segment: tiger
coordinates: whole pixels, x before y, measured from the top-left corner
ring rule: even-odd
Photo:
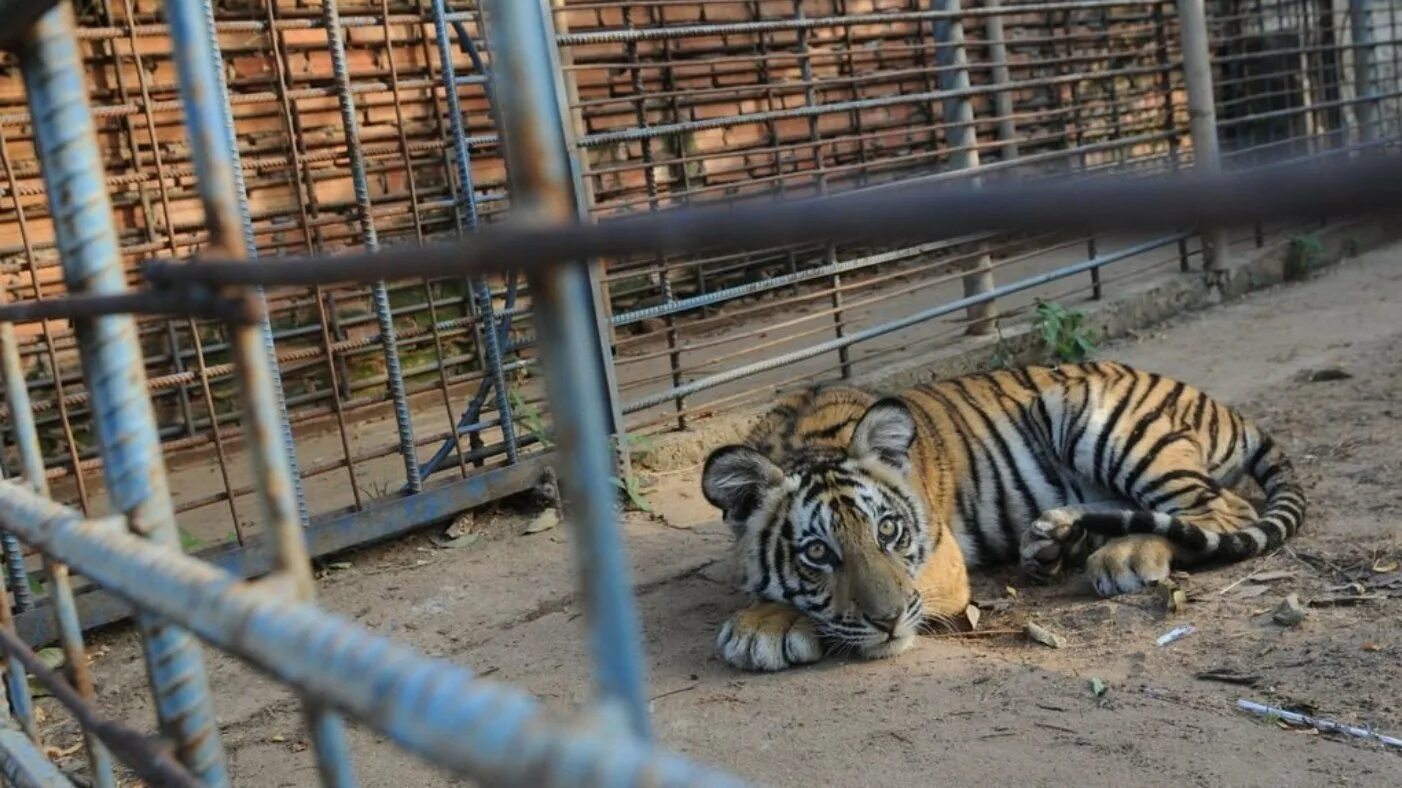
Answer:
[[[886,396],[852,385],[816,385],[782,397],[741,442],[711,451],[702,468],[701,490],[731,529],[741,590],[753,600],[723,622],[715,642],[722,660],[744,671],[778,671],[837,653],[875,659],[897,655],[911,647],[919,631],[963,617],[971,598],[969,568],[1014,563],[1035,581],[1049,582],[1081,567],[1101,597],[1130,593],[1164,581],[1172,570],[1235,562],[1277,548],[1296,533],[1305,517],[1306,499],[1286,453],[1252,421],[1183,382],[1111,361],[994,370],[920,384]],[[1249,476],[1266,493],[1261,513],[1233,488]]]

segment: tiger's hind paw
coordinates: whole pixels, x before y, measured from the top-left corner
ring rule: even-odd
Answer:
[[[1167,540],[1157,535],[1132,535],[1114,539],[1090,555],[1087,561],[1087,575],[1100,596],[1107,597],[1133,592],[1161,582],[1168,578],[1173,557],[1173,548]]]
[[[723,624],[716,641],[718,652],[727,663],[741,670],[767,672],[777,671],[819,660],[824,653],[818,629],[811,620],[792,607],[771,603],[757,603],[737,612]]]

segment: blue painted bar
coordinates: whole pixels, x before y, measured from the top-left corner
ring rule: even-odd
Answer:
[[[611,439],[612,406],[601,360],[589,267],[581,261],[533,274],[529,280],[542,352],[553,427],[562,457],[557,466],[572,534],[599,685],[605,700],[622,705],[634,734],[645,739],[649,733],[640,631],[625,552],[617,520],[616,458]],[[494,94],[504,98],[496,105],[513,189],[513,220],[520,222],[574,222],[578,217],[567,133],[563,124],[561,75],[547,0],[498,0],[484,4],[493,57]]]
[[[315,591],[302,526],[306,519],[306,503],[301,493],[292,440],[263,296],[260,291],[250,295],[260,314],[259,324],[231,326],[234,364],[243,400],[242,426],[267,533],[271,533],[275,571],[287,592],[302,600],[311,600]],[[251,223],[214,24],[212,0],[171,0],[166,7],[201,199],[214,244],[235,259],[251,256],[253,249]],[[305,708],[323,786],[353,788],[357,785],[341,720],[317,698],[307,697]]]
[[[55,765],[48,761],[32,742],[21,732],[9,727],[0,727],[0,778],[4,785],[16,788],[73,788],[73,784]]]
[[[94,124],[87,98],[85,79],[70,4],[61,4],[40,19],[24,39],[18,52],[31,110],[35,137],[67,287],[74,293],[113,294],[127,291]],[[130,316],[109,316],[77,324],[80,354],[104,464],[104,475],[112,509],[126,513],[132,530],[159,543],[178,546],[178,535],[134,322]],[[174,744],[180,761],[209,786],[227,785],[229,780],[223,749],[215,725],[204,666],[196,643],[185,633],[146,614],[138,617],[160,726]]]
[[[477,677],[466,669],[428,657],[307,602],[292,600],[172,549],[155,549],[124,530],[118,518],[84,520],[81,514],[11,482],[0,482],[0,527],[104,586],[121,591],[131,603],[186,627],[213,646],[231,653],[306,697],[316,698],[436,765],[487,784],[574,788],[581,785],[624,788],[636,786],[740,786],[741,782],[654,747],[634,735],[610,713],[586,717],[566,726],[554,721],[558,716],[521,689]]]

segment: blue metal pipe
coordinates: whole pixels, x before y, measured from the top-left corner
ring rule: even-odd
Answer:
[[[26,35],[18,52],[29,100],[36,141],[66,283],[70,293],[111,294],[127,291],[75,30],[71,5],[61,4],[43,16]],[[178,546],[178,536],[154,416],[149,399],[135,321],[129,316],[110,316],[77,323],[80,354],[104,463],[104,473],[111,509],[127,514],[132,530],[163,545]],[[204,666],[196,643],[184,632],[148,615],[138,617],[159,722],[184,764],[205,783],[216,787],[230,782],[223,750],[216,728]]]
[[[611,408],[599,344],[589,267],[581,261],[536,271],[529,279],[544,362],[553,425],[562,456],[557,468],[568,505],[567,516],[574,528],[575,556],[584,590],[586,616],[591,625],[591,644],[601,691],[608,701],[621,705],[636,736],[646,738],[648,729],[640,635],[627,562],[616,518],[615,455],[610,436]],[[486,4],[496,95],[504,98],[495,105],[507,153],[508,171],[513,187],[513,211],[521,222],[574,222],[578,219],[567,131],[564,126],[563,89],[549,10],[545,0],[497,0]]]
[[[306,697],[313,697],[346,713],[410,751],[452,772],[493,785],[631,788],[635,786],[739,786],[740,782],[642,742],[608,716],[588,716],[567,727],[551,720],[555,715],[523,690],[474,676],[466,669],[428,657],[304,601],[288,600],[271,588],[246,582],[222,570],[172,549],[154,549],[121,529],[119,518],[84,520],[79,512],[42,497],[18,484],[0,481],[0,526],[136,605],[188,627],[214,647],[225,650]]]
[[[218,50],[211,0],[170,0],[167,11],[183,103],[202,200],[214,244],[237,260],[252,254],[251,228]],[[303,528],[306,501],[301,497],[290,433],[264,301],[260,292],[253,297],[261,318],[258,328],[242,324],[233,328],[234,364],[244,402],[243,425],[265,523],[271,535],[277,575],[286,582],[282,587],[299,599],[310,599],[314,593]],[[356,784],[342,721],[314,698],[306,699],[306,709],[323,785],[350,788]],[[243,231],[243,244],[238,243],[240,225]]]
[[[0,783],[15,788],[73,788],[73,784],[54,764],[47,760],[35,745],[20,731],[7,727],[0,727]]]

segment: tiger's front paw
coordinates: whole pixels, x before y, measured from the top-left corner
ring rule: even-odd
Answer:
[[[1078,560],[1084,548],[1086,533],[1077,523],[1079,513],[1071,509],[1051,509],[1044,512],[1022,532],[1019,553],[1021,570],[1034,580],[1046,582],[1060,575],[1066,566]]]
[[[732,666],[746,671],[779,671],[798,665],[815,662],[823,656],[823,649],[817,628],[811,620],[792,607],[771,603],[757,603],[737,612],[723,624],[717,638],[717,648],[723,659]]]
[[[1099,595],[1106,597],[1132,592],[1162,582],[1169,576],[1173,554],[1172,546],[1165,538],[1155,535],[1131,535],[1114,539],[1093,553],[1087,561],[1087,574]]]

